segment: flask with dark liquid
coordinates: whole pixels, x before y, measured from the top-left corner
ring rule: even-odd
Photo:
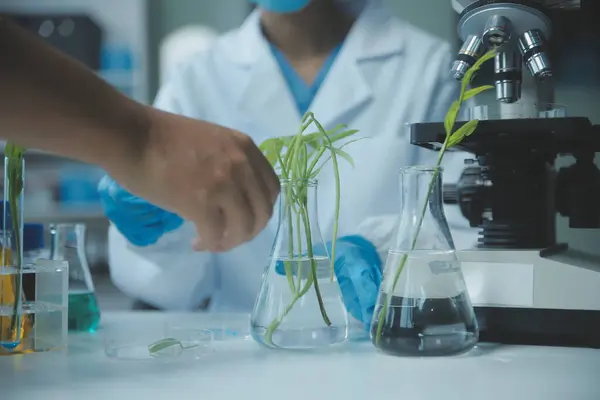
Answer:
[[[444,214],[441,189],[442,185],[442,167],[413,166],[402,169],[401,180],[402,196],[400,219],[393,246],[389,252],[384,271],[384,277],[375,309],[371,331],[371,339],[375,346],[386,353],[402,356],[443,356],[460,354],[470,350],[477,343],[479,331],[475,315],[456,253],[452,237]]]

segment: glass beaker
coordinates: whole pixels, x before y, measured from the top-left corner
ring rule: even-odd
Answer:
[[[269,261],[263,276],[262,285],[251,315],[251,335],[257,342],[271,348],[290,349],[310,349],[321,348],[344,342],[348,336],[348,317],[337,280],[332,270],[331,259],[322,238],[318,222],[317,201],[317,181],[293,181],[283,180],[281,184],[281,192],[279,200],[279,225]]]
[[[371,340],[375,346],[386,353],[403,356],[439,356],[460,354],[471,349],[478,341],[479,329],[443,209],[442,194],[442,167],[412,166],[401,169],[401,213],[393,247],[389,251],[371,329]]]
[[[68,302],[69,306],[68,319],[69,330],[92,332],[96,330],[100,321],[100,313],[92,277],[85,253],[85,233],[86,229],[84,224],[61,224],[50,225],[51,243],[51,252],[50,259],[55,260],[66,260],[69,265],[69,289]]]

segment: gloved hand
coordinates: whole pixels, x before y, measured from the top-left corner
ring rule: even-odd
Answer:
[[[164,233],[175,230],[183,224],[183,219],[177,215],[159,208],[140,198],[133,195],[124,189],[108,176],[104,176],[100,182],[98,188],[102,205],[106,216],[126,238],[130,242],[137,246],[147,246],[156,243]]]
[[[382,262],[374,245],[361,236],[346,236],[337,240],[336,249],[336,258],[334,262],[334,269],[342,295],[345,307],[352,316],[369,328],[377,299],[379,287],[382,280]],[[275,267],[277,275],[285,275],[285,267],[283,262],[278,262]],[[324,254],[323,249],[316,246],[312,251],[317,254]],[[326,245],[328,252],[331,256],[331,242]]]

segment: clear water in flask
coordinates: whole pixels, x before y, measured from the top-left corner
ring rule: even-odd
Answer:
[[[377,315],[385,310],[384,325],[380,328],[378,347],[385,352],[405,356],[438,356],[459,354],[469,350],[475,345],[478,339],[478,330],[476,318],[469,298],[458,262],[453,251],[431,251],[427,252],[415,252],[411,254],[390,252],[387,263],[391,267],[386,269],[389,275],[394,275],[405,257],[404,266],[394,290],[391,290],[392,276],[385,277],[379,300],[374,314]],[[378,324],[373,324],[371,334],[375,339],[378,334]],[[385,288],[386,280],[389,284]]]

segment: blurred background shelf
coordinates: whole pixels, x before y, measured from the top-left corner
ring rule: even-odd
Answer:
[[[93,225],[96,226],[108,227],[109,222],[100,209],[92,211],[63,211],[56,209],[52,210],[47,210],[43,212],[38,211],[26,214],[25,219],[26,222],[34,222],[48,224],[56,222],[67,223],[84,223],[89,226]]]

